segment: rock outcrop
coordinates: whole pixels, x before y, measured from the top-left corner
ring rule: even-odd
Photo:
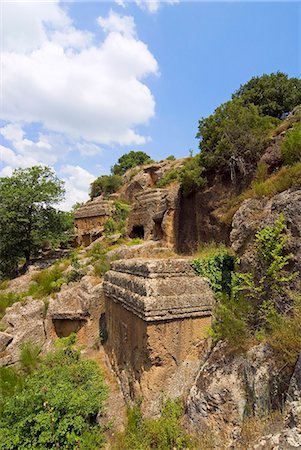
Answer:
[[[62,287],[60,292],[44,301],[27,297],[23,302],[17,302],[7,309],[2,321],[5,331],[0,333],[0,366],[14,364],[19,361],[21,348],[27,342],[40,346],[43,352],[48,351],[58,337],[67,337],[73,332],[77,333],[77,342],[89,349],[99,344],[101,318],[104,313],[104,297],[102,284],[97,277],[84,276],[79,283],[71,283]]]
[[[251,199],[245,200],[233,218],[232,227],[230,238],[233,250],[239,255],[241,259],[242,267],[247,270],[252,266],[254,253],[253,245],[256,231],[260,228],[270,225],[274,225],[282,212],[283,212],[287,227],[289,239],[287,245],[287,251],[292,254],[292,259],[291,264],[297,272],[301,270],[301,189],[290,189],[278,194],[271,198],[264,197],[259,199]]]
[[[86,246],[90,244],[95,240],[102,235],[104,229],[104,225],[107,220],[111,215],[114,209],[114,202],[99,196],[87,202],[82,206],[76,210],[75,215],[75,226],[77,230],[77,240],[79,245],[84,245]]]
[[[125,398],[129,401],[143,397],[143,411],[149,415],[156,415],[160,410],[163,398],[168,397],[174,398],[183,395],[189,388],[196,374],[200,364],[200,358],[204,353],[206,331],[210,323],[214,298],[207,281],[195,275],[188,260],[138,260],[113,262],[112,269],[105,275],[104,288],[106,295],[106,318],[108,339],[105,346],[113,366],[120,379]]]
[[[201,368],[196,378],[195,384],[191,388],[187,403],[187,416],[194,430],[200,431],[215,430],[216,448],[236,448],[234,443],[239,441],[243,420],[252,415],[259,418],[264,416],[274,409],[280,406],[279,392],[280,388],[277,377],[278,373],[271,349],[267,345],[261,344],[251,349],[244,355],[235,355],[230,352],[225,343],[219,343],[213,350],[208,358]]]

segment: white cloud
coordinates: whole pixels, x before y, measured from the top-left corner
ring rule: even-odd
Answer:
[[[104,18],[105,17],[98,17],[98,23],[106,33],[115,32],[120,33],[128,37],[132,36],[136,36],[136,30],[135,23],[133,17],[129,16],[120,16],[119,14],[115,13],[111,10],[108,17]]]
[[[103,153],[103,150],[98,146],[92,143],[85,142],[83,143],[77,143],[77,145],[76,146],[79,151],[81,155],[88,156],[98,155]]]
[[[179,0],[134,0],[134,4],[135,2],[140,8],[145,10],[152,14],[156,13],[162,5],[162,4],[166,4],[170,5],[174,4],[179,3]],[[115,0],[116,3],[120,6],[124,8],[126,7],[128,3],[131,3],[131,1],[119,0]]]
[[[62,137],[51,134],[46,135],[40,132],[36,141],[27,138],[25,132],[20,123],[10,123],[0,129],[0,134],[8,141],[9,141],[13,149],[12,151],[20,161],[24,161],[19,167],[25,167],[36,164],[51,165],[55,164],[61,157],[66,155],[71,149],[62,142]],[[0,150],[0,162],[6,162],[4,153]],[[13,164],[14,168],[19,166]]]
[[[94,38],[90,33],[76,29],[65,11],[56,3],[21,3],[4,4],[3,17],[6,26],[4,30],[4,51],[2,55],[3,70],[2,75],[2,119],[7,121],[31,123],[38,122],[51,131],[65,134],[74,139],[81,139],[101,144],[116,144],[127,145],[144,143],[148,139],[135,131],[138,125],[147,123],[154,116],[155,100],[150,90],[142,80],[149,75],[158,73],[158,64],[146,45],[136,37],[134,19],[129,16],[121,16],[111,11],[107,18],[99,17],[98,22],[106,34],[105,40],[97,45],[92,44]]]
[[[65,210],[70,210],[73,205],[78,202],[84,202],[88,200],[88,194],[91,183],[96,177],[86,170],[79,166],[70,165],[66,165],[61,168],[60,172],[65,182],[66,194],[66,199],[59,205],[60,209]]]

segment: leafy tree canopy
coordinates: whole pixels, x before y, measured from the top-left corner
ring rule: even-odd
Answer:
[[[90,196],[92,199],[102,194],[108,195],[114,193],[121,187],[123,183],[122,178],[120,175],[104,175],[99,177],[93,182],[91,184]]]
[[[200,163],[208,169],[215,169],[232,174],[233,168],[237,168],[242,172],[248,164],[255,164],[264,147],[267,140],[269,131],[278,123],[277,119],[270,117],[264,117],[260,116],[258,107],[252,104],[245,106],[241,99],[236,99],[227,102],[218,107],[213,114],[206,118],[202,118],[199,122],[199,126],[197,136],[200,140],[199,146],[201,150]]]
[[[143,164],[147,162],[151,161],[151,159],[149,155],[142,151],[130,151],[129,153],[125,154],[118,159],[118,163],[113,166],[111,170],[114,175],[122,175],[129,169]]]
[[[277,72],[269,75],[265,74],[259,77],[254,77],[235,92],[232,97],[234,99],[240,98],[244,105],[254,104],[258,106],[260,114],[281,118],[283,114],[290,112],[294,107],[301,103],[301,79],[295,78],[289,78],[285,73]]]
[[[52,206],[63,199],[64,193],[63,182],[58,179],[49,167],[36,166],[29,168],[15,170],[11,177],[0,178],[0,274],[10,275],[16,270],[18,263],[21,258],[25,258],[27,265],[32,255],[41,248],[42,242],[62,232],[70,227],[70,220],[66,217],[64,213],[56,211]]]

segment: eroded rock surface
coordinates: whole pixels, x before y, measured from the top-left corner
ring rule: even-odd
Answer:
[[[242,266],[247,270],[252,266],[254,253],[253,245],[256,231],[260,228],[270,225],[274,225],[282,212],[283,212],[287,226],[289,239],[287,246],[287,250],[293,255],[292,263],[294,266],[294,270],[301,271],[301,189],[291,189],[276,195],[270,199],[266,198],[245,200],[242,205],[233,217],[232,230],[230,236],[232,247],[241,258]]]
[[[235,355],[230,352],[225,343],[219,343],[213,350],[206,362],[202,366],[190,391],[187,403],[187,415],[191,425],[195,430],[200,431],[209,429],[214,431],[216,435],[217,448],[235,448],[235,441],[239,438],[243,419],[252,414],[259,418],[269,413],[275,402],[278,387],[277,380],[277,372],[271,349],[266,345],[261,344],[253,348],[244,355]]]
[[[175,398],[187,392],[197,372],[206,345],[204,337],[211,320],[211,312],[214,302],[213,294],[207,281],[195,275],[188,260],[148,260],[139,259],[127,261],[116,261],[105,277],[104,288],[106,295],[106,309],[108,340],[105,346],[113,366],[119,377],[126,400],[130,401],[143,397],[143,409],[146,414],[154,416],[160,411],[162,399],[168,397]]]

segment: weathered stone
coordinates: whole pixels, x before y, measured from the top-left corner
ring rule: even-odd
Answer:
[[[241,258],[242,267],[247,270],[252,266],[254,255],[254,244],[255,234],[258,229],[268,225],[274,225],[276,220],[279,218],[280,213],[284,214],[288,232],[289,240],[287,244],[287,251],[293,255],[292,263],[295,271],[301,271],[301,189],[290,189],[274,196],[270,199],[266,198],[245,200],[233,218],[231,235],[230,236],[232,247]],[[297,277],[294,281],[298,284],[299,281]]]
[[[153,321],[206,316],[210,316],[214,302],[213,296],[206,279],[196,277],[188,260],[138,260],[122,260],[112,263],[112,269],[105,276],[104,287],[106,295],[113,300],[121,303],[125,308],[146,321]]]
[[[175,244],[175,230],[174,219],[177,206],[179,187],[175,186],[168,189],[147,189],[136,195],[136,200],[132,206],[128,222],[128,233],[130,237],[139,237],[149,240],[162,240],[171,245]]]
[[[76,210],[75,215],[75,226],[77,229],[77,237],[79,245],[88,245],[102,234],[104,229],[104,224],[111,214],[114,209],[114,202],[103,198],[101,195],[87,202],[82,206]]]
[[[73,332],[77,333],[77,341],[83,344],[89,348],[94,345],[99,341],[99,321],[101,316],[104,312],[104,299],[102,283],[100,283],[99,278],[91,276],[86,276],[81,279],[79,283],[74,283],[67,285],[54,297],[49,299],[49,304],[45,324],[48,346],[58,337],[64,337],[69,335]]]
[[[6,332],[14,337],[13,338],[6,348],[3,357],[0,357],[0,365],[4,365],[16,363],[19,359],[21,347],[24,343],[29,342],[42,347],[46,340],[46,336],[44,326],[45,306],[43,301],[39,300],[34,300],[29,296],[24,303],[17,302],[9,308],[7,308],[6,313],[2,320],[6,327]]]
[[[12,341],[13,337],[13,335],[4,332],[0,332],[0,352],[3,352],[11,341]]]
[[[187,403],[187,416],[194,429],[200,431],[208,429],[215,430],[217,440],[222,438],[221,444],[226,444],[224,448],[230,448],[240,435],[242,422],[246,414],[253,414],[259,418],[268,414],[273,403],[273,397],[278,393],[274,391],[274,383],[277,373],[271,350],[267,345],[259,345],[251,349],[244,355],[236,355],[229,351],[225,343],[219,343],[213,350],[206,362],[202,366],[190,391]]]
[[[204,337],[211,320],[211,311],[215,300],[206,280],[195,276],[187,260],[138,260],[116,261],[105,277],[104,288],[106,295],[106,314],[108,337],[105,347],[121,382],[122,388],[127,401],[143,397],[143,408],[146,414],[155,415],[159,412],[164,395],[173,398],[184,394],[192,382],[200,365],[200,358],[204,351]]]

